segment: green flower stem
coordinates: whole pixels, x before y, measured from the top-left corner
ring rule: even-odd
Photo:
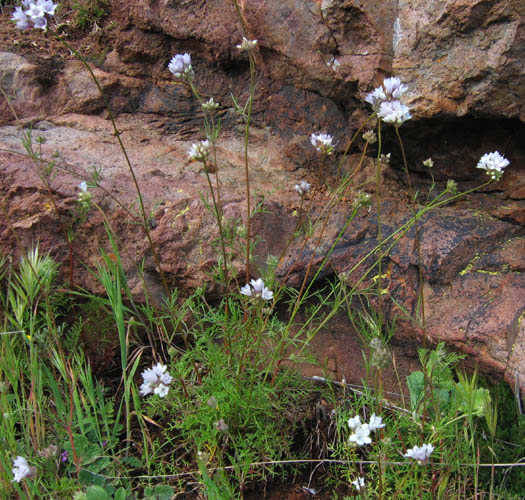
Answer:
[[[344,178],[342,182],[335,191],[328,203],[323,209],[313,225],[315,227],[322,219],[323,223],[316,245],[317,249],[321,242],[332,212],[338,201],[340,200],[353,177],[359,170],[364,160],[365,149],[361,156],[360,162],[354,171]],[[296,314],[302,301],[301,299],[304,293],[308,291],[318,275],[326,263],[329,256],[335,247],[335,245],[357,213],[355,208],[352,214],[347,221],[335,241],[320,267],[310,282],[310,286],[306,287],[315,256],[315,250],[308,263],[298,296],[296,300],[290,321],[292,321]],[[286,275],[283,281],[287,281],[286,280],[293,270],[293,265]],[[300,251],[303,251],[309,238],[306,238]],[[285,254],[281,253],[282,257]]]
[[[426,327],[425,304],[423,293],[423,289],[424,281],[422,265],[421,240],[420,227],[418,223],[417,211],[415,193],[412,186],[405,150],[404,145],[399,132],[399,128],[397,125],[395,128],[397,138],[400,145],[403,161],[403,166],[406,174],[409,191],[412,203],[414,203],[412,210],[414,216],[415,238],[416,248],[418,260],[419,289],[418,294],[418,304],[420,308],[420,313],[421,325],[423,333],[423,348],[427,348],[428,342]]]
[[[377,239],[380,246],[382,241],[381,205],[381,170],[382,164],[381,160],[382,144],[381,124],[381,120],[378,120],[377,130],[378,132],[378,150],[376,162],[376,201],[377,223]],[[379,306],[379,310],[382,310],[382,254],[380,251],[377,263],[378,267],[377,291]]]
[[[213,161],[215,169],[216,187],[216,199],[215,196],[213,186],[210,179],[208,169],[205,163],[204,168],[213,202],[215,214],[219,230],[219,235],[223,260],[223,268],[226,290],[229,286],[229,279],[227,255],[226,250],[222,220],[223,215],[220,197],[220,186],[217,161],[216,148],[216,140],[218,131],[215,124],[213,113],[209,113],[210,117],[208,116],[208,112],[204,111],[204,119],[206,135],[207,139],[211,141],[212,145],[212,149]],[[202,108],[204,101],[198,90],[193,83],[192,79],[188,77],[187,81],[195,97],[198,101]]]
[[[358,129],[351,138],[342,156],[337,169],[337,176],[339,176],[341,170],[344,162],[348,154],[351,147],[355,140],[359,135],[365,127],[376,115],[374,111]]]
[[[221,251],[223,255],[223,261],[225,280],[225,284],[228,288],[229,281],[227,265],[225,244],[223,235],[222,216],[222,210],[216,198],[211,180],[208,169],[207,163],[205,160],[203,163],[204,170],[210,191],[212,198],[213,206],[219,229],[221,246]],[[218,184],[218,178],[217,181]]]
[[[249,169],[248,154],[249,136],[253,99],[254,101],[255,81],[255,69],[256,69],[254,56],[252,50],[248,50],[249,63],[250,67],[250,78],[249,95],[247,105],[247,111],[244,115],[245,121],[244,146],[245,180],[247,211],[247,223],[245,275],[245,280],[248,284],[250,277],[250,259],[251,215],[250,192]],[[237,0],[232,0],[238,18],[242,27],[243,36],[249,39],[247,23]]]
[[[252,52],[248,51],[250,67],[250,86],[247,111],[245,120],[244,147],[245,179],[247,211],[246,254],[246,262],[245,279],[248,284],[250,277],[250,262],[251,246],[250,242],[251,232],[251,224],[250,187],[248,154],[249,136],[253,99],[254,99],[255,83],[255,61]]]

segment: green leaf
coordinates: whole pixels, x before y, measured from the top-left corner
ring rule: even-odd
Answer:
[[[114,500],[126,500],[126,490],[122,487],[118,489],[114,496]]]
[[[406,377],[408,389],[409,389],[411,406],[412,411],[416,411],[424,397],[424,376],[423,372],[419,371],[415,371]]]
[[[174,489],[172,487],[165,485],[160,485],[155,487],[153,491],[153,495],[157,497],[158,500],[169,500],[173,497],[174,493]]]
[[[90,486],[87,490],[87,500],[111,500],[110,496],[107,493],[107,492],[100,486],[93,485],[95,486]]]

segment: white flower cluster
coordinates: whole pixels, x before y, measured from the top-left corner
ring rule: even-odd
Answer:
[[[362,446],[366,444],[370,444],[372,441],[370,437],[371,432],[384,427],[386,425],[382,423],[382,418],[373,413],[368,424],[361,422],[359,414],[348,420],[348,426],[353,432],[349,438],[350,445],[358,446]]]
[[[215,102],[213,98],[214,97],[212,97],[205,102],[200,106],[202,107],[203,111],[207,111],[208,112],[217,110],[220,106],[219,103]]]
[[[78,203],[84,207],[89,208],[92,196],[90,192],[89,194],[87,183],[84,181],[78,185],[79,190],[78,199]]]
[[[192,144],[192,145],[188,152],[188,155],[191,161],[199,161],[204,163],[207,161],[209,154],[209,140],[205,140],[197,143]]]
[[[407,85],[402,84],[400,79],[395,77],[385,79],[382,86],[378,87],[366,96],[365,101],[369,103],[377,114],[385,123],[389,123],[397,127],[401,126],[404,122],[412,118],[409,108],[399,100],[405,93],[408,89]]]
[[[329,155],[333,153],[334,147],[333,142],[333,138],[331,135],[324,133],[312,133],[310,137],[311,144],[317,149],[317,151],[323,154]]]
[[[240,293],[246,296],[253,297],[257,297],[267,301],[273,299],[273,292],[267,288],[264,284],[263,280],[260,278],[256,280],[250,280],[250,284],[247,284],[240,289]]]
[[[236,46],[237,49],[241,51],[250,51],[254,49],[257,44],[257,40],[250,40],[246,39],[243,35],[243,38],[242,43]]]
[[[357,490],[359,491],[363,488],[365,488],[365,479],[362,477],[358,477],[356,480],[352,481],[352,483]]]
[[[421,447],[415,446],[407,451],[404,455],[404,457],[412,458],[416,460],[421,464],[426,463],[434,449],[434,446],[431,444],[424,444]]]
[[[294,190],[302,197],[307,193],[308,193],[311,187],[311,186],[307,181],[303,180],[301,180],[299,184],[294,185]]]
[[[36,468],[30,466],[25,458],[21,456],[17,456],[17,458],[13,460],[13,465],[12,472],[14,477],[12,482],[19,482],[23,479],[29,477],[34,477],[36,474]]]
[[[510,164],[509,160],[508,160],[497,151],[493,152],[487,153],[482,156],[477,165],[477,168],[484,169],[491,178],[493,180],[499,180],[503,174],[503,169]]]
[[[58,5],[51,0],[38,0],[34,2],[30,0],[23,0],[22,5],[16,8],[11,18],[12,21],[16,22],[16,27],[23,30],[29,29],[33,27],[43,29],[47,29],[47,16],[53,16]]]
[[[430,157],[423,161],[423,165],[428,168],[433,168],[434,164],[434,163],[431,157]]]
[[[191,56],[187,53],[182,54],[177,54],[173,57],[168,65],[169,71],[177,78],[185,78],[192,79],[194,75],[191,63]]]
[[[140,393],[143,397],[149,394],[156,394],[163,398],[168,394],[169,386],[173,379],[167,370],[167,366],[160,363],[158,363],[151,368],[147,369],[142,373],[143,383],[140,387]]]
[[[362,136],[365,141],[370,144],[375,144],[377,141],[377,137],[376,133],[372,130],[369,130],[364,133],[363,134]]]

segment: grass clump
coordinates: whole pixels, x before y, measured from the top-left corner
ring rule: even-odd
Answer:
[[[74,25],[81,29],[91,29],[98,25],[106,17],[107,17],[110,11],[111,5],[107,0],[75,0],[70,4],[74,14]]]

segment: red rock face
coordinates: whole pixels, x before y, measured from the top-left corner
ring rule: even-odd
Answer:
[[[300,201],[292,186],[303,178],[315,185],[308,197],[308,215],[313,218],[326,207],[328,196],[322,183],[334,180],[339,156],[369,110],[363,97],[387,75],[396,74],[408,84],[413,120],[402,127],[413,183],[421,192],[421,202],[437,195],[421,162],[432,155],[439,190],[452,177],[464,191],[484,182],[484,174],[474,167],[482,154],[499,149],[511,162],[500,182],[457,203],[429,213],[420,220],[421,282],[414,229],[401,238],[384,261],[382,286],[403,310],[416,315],[418,290],[424,287],[426,332],[401,315],[401,309],[385,299],[382,305],[391,319],[398,315],[396,346],[414,351],[423,335],[466,353],[472,363],[525,390],[525,365],[523,351],[525,298],[525,116],[523,1],[443,1],[246,0],[241,4],[249,37],[258,40],[257,59],[258,74],[249,159],[254,196],[266,210],[253,217],[253,234],[260,237],[254,266],[264,264],[268,255],[283,256],[276,276],[291,286],[300,286],[311,261],[313,274],[341,233],[321,278],[347,273],[377,245],[377,209],[364,210],[345,228],[355,195],[353,190],[331,213],[322,232],[318,228],[308,243],[300,239],[286,248],[286,242],[296,230]],[[147,212],[152,214],[152,236],[169,282],[186,293],[205,282],[212,297],[222,293],[210,278],[216,259],[217,225],[200,198],[208,190],[204,173],[186,158],[192,141],[203,139],[200,108],[188,89],[173,80],[165,67],[175,52],[191,52],[197,82],[203,93],[221,103],[223,134],[219,140],[218,161],[224,217],[235,229],[245,218],[242,130],[229,94],[247,97],[248,66],[246,56],[234,48],[241,40],[241,27],[230,0],[208,0],[123,2],[116,0],[112,9],[119,36],[96,74],[118,116],[117,123],[143,192]],[[63,263],[64,278],[69,277],[69,251],[59,224],[70,220],[81,180],[86,180],[94,166],[101,170],[101,188],[94,193],[95,201],[104,209],[117,235],[133,291],[139,298],[144,290],[136,265],[145,258],[148,289],[159,304],[163,295],[151,253],[137,218],[136,192],[105,113],[103,102],[87,71],[74,60],[55,67],[47,80],[42,78],[43,66],[11,53],[0,55],[0,80],[20,118],[34,123],[33,136],[44,136],[43,152],[49,159],[56,150],[60,154],[50,190],[43,186],[36,166],[26,157],[0,151],[0,193],[6,216],[0,220],[0,246],[17,257],[35,242]],[[396,136],[386,127],[383,137],[384,152],[392,152],[391,166],[383,168],[381,226],[385,238],[412,215]],[[336,378],[359,381],[363,373],[354,367],[358,347],[348,322],[339,317],[321,335],[316,348]],[[93,267],[100,261],[99,248],[109,249],[100,214],[94,209],[74,240],[73,282],[96,292],[101,289],[80,263]],[[12,124],[11,109],[0,99],[0,149],[20,151],[21,131]],[[333,133],[337,144],[333,164],[323,164],[308,140],[311,132]],[[372,158],[366,160],[355,182],[375,194],[375,167]],[[342,170],[355,169],[363,143],[359,138]],[[354,284],[372,259],[365,260],[348,278]],[[240,254],[233,259],[233,266],[242,274],[244,261]],[[374,272],[360,286],[371,285]]]

